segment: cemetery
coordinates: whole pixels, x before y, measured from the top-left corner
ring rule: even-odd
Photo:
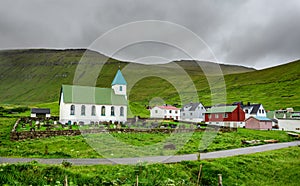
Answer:
[[[188,132],[203,132],[207,129],[205,125],[202,126],[186,123],[164,120],[142,119],[138,120],[134,119],[129,119],[126,124],[121,124],[117,122],[92,122],[88,124],[80,123],[73,123],[69,122],[64,124],[58,122],[58,117],[52,117],[46,118],[42,118],[22,117],[17,120],[13,127],[11,131],[10,136],[11,141],[23,140],[28,139],[43,138],[55,136],[74,136],[82,134],[89,134],[109,132],[126,133],[165,133],[167,134],[175,132],[175,133]],[[237,128],[224,127],[210,126],[211,129],[218,131],[224,132],[228,132],[237,131]]]

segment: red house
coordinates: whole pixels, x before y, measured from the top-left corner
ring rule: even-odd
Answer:
[[[207,124],[211,124],[223,126],[234,127],[244,127],[245,125],[245,113],[239,104],[238,105],[230,106],[216,106],[212,107],[206,111],[205,116],[205,121]]]

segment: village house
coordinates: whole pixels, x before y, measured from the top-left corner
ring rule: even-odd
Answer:
[[[111,88],[103,88],[83,86],[71,85],[62,85],[59,104],[60,106],[60,117],[59,121],[62,123],[73,123],[88,124],[98,122],[114,122],[123,123],[127,121],[127,102],[126,89],[127,83],[122,74],[120,70],[118,70],[111,85]]]
[[[260,130],[272,130],[272,120],[266,117],[251,116],[245,120],[245,128]]]
[[[170,119],[179,120],[180,120],[180,109],[173,106],[167,105],[163,106],[156,106],[151,109],[150,110],[150,118]]]
[[[241,107],[239,103],[238,105],[231,105],[229,106],[225,105],[219,106],[221,105],[214,106],[208,109],[205,114],[205,121],[207,124],[223,126],[232,127],[244,127],[245,125],[245,113]]]
[[[300,119],[294,119],[289,118],[285,119],[278,119],[278,124],[279,130],[287,131],[300,132]]]
[[[50,109],[48,108],[32,108],[31,111],[31,118],[50,118],[51,116]]]
[[[200,122],[204,121],[204,118],[206,110],[202,103],[191,103],[184,105],[180,110],[180,119],[183,121],[196,122]]]
[[[245,106],[243,103],[244,102],[236,102],[232,104],[235,105],[240,104],[241,107],[245,113],[245,117],[246,119],[252,116],[257,117],[267,117],[267,114],[262,104],[258,103],[251,104],[249,101]]]

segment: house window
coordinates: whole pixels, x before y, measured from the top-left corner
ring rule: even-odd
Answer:
[[[75,105],[71,105],[70,110],[70,115],[75,115]]]
[[[263,115],[265,111],[262,109],[262,110]]]
[[[217,114],[215,114],[215,118],[219,118],[219,115]]]
[[[81,115],[84,116],[85,114],[85,105],[82,105],[81,108]]]
[[[115,112],[114,107],[113,105],[111,108],[111,116],[115,116]]]
[[[248,112],[248,108],[247,110],[246,108],[245,113],[248,114],[249,110]]]
[[[300,128],[296,128],[295,130],[300,130]]]
[[[259,113],[261,113],[261,109],[259,109]]]
[[[211,120],[212,115],[210,114],[208,114],[208,116]]]
[[[158,112],[158,110],[155,110],[156,115]]]
[[[119,89],[119,91],[122,91],[122,86],[120,86]]]
[[[101,109],[101,116],[105,116],[105,106],[102,106]]]
[[[176,114],[179,112],[176,110],[175,113]]]
[[[226,112],[224,115],[223,113],[223,118],[228,118],[228,114]]]
[[[190,113],[190,116],[194,115],[192,114],[194,113]]]
[[[93,104],[91,111],[91,115],[94,116],[96,115],[96,108]]]
[[[185,116],[185,113],[183,113],[183,116]]]
[[[169,112],[171,115],[172,111],[172,110],[170,110]]]
[[[124,116],[124,107],[121,107],[120,110],[120,116]]]

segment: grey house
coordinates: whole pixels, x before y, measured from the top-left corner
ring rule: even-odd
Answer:
[[[197,122],[199,122],[204,121],[206,109],[205,108],[201,103],[190,103],[183,106],[180,111],[180,117],[182,121]]]

